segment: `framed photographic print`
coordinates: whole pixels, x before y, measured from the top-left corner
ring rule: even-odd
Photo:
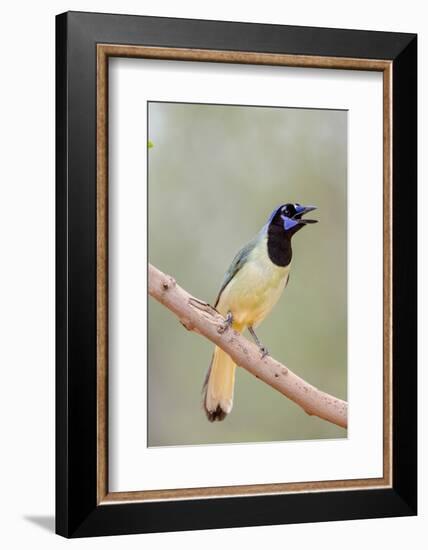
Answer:
[[[408,34],[70,12],[56,16],[57,148],[57,240],[56,505],[57,533],[71,537],[414,515],[417,509],[416,436],[416,35]]]

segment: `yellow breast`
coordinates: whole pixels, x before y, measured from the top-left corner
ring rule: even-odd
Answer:
[[[248,326],[256,327],[268,314],[277,302],[283,291],[288,279],[291,264],[285,267],[275,266],[268,256],[266,237],[249,255],[246,263],[230,282],[222,292],[217,308],[222,315],[226,315],[230,311],[233,316],[234,321],[233,325],[235,329],[242,330]]]

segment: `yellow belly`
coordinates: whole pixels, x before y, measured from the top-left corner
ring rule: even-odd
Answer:
[[[220,313],[225,316],[230,311],[233,317],[233,328],[242,331],[248,326],[256,327],[269,313],[277,302],[283,291],[288,280],[290,265],[283,267],[276,266],[269,259],[265,243],[261,243],[250,255],[247,262],[224,289],[221,295],[217,308]]]

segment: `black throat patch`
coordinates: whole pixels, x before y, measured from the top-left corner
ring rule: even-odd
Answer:
[[[268,227],[267,244],[268,254],[271,261],[276,265],[281,267],[285,267],[290,263],[292,256],[291,238],[286,233],[283,228],[273,224]]]

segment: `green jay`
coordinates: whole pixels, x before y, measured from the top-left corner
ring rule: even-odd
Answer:
[[[267,222],[255,238],[246,245],[237,253],[225,275],[222,285],[214,306],[220,314],[226,318],[226,324],[241,333],[247,328],[259,348],[263,357],[267,354],[267,350],[260,342],[254,330],[270,312],[280,297],[289,279],[292,256],[291,239],[305,224],[316,223],[316,220],[304,219],[303,215],[316,209],[314,207],[288,203],[277,207],[271,214]],[[203,404],[208,420],[212,422],[222,420],[232,411],[236,364],[220,347],[215,347],[210,366],[207,373],[203,389]]]

